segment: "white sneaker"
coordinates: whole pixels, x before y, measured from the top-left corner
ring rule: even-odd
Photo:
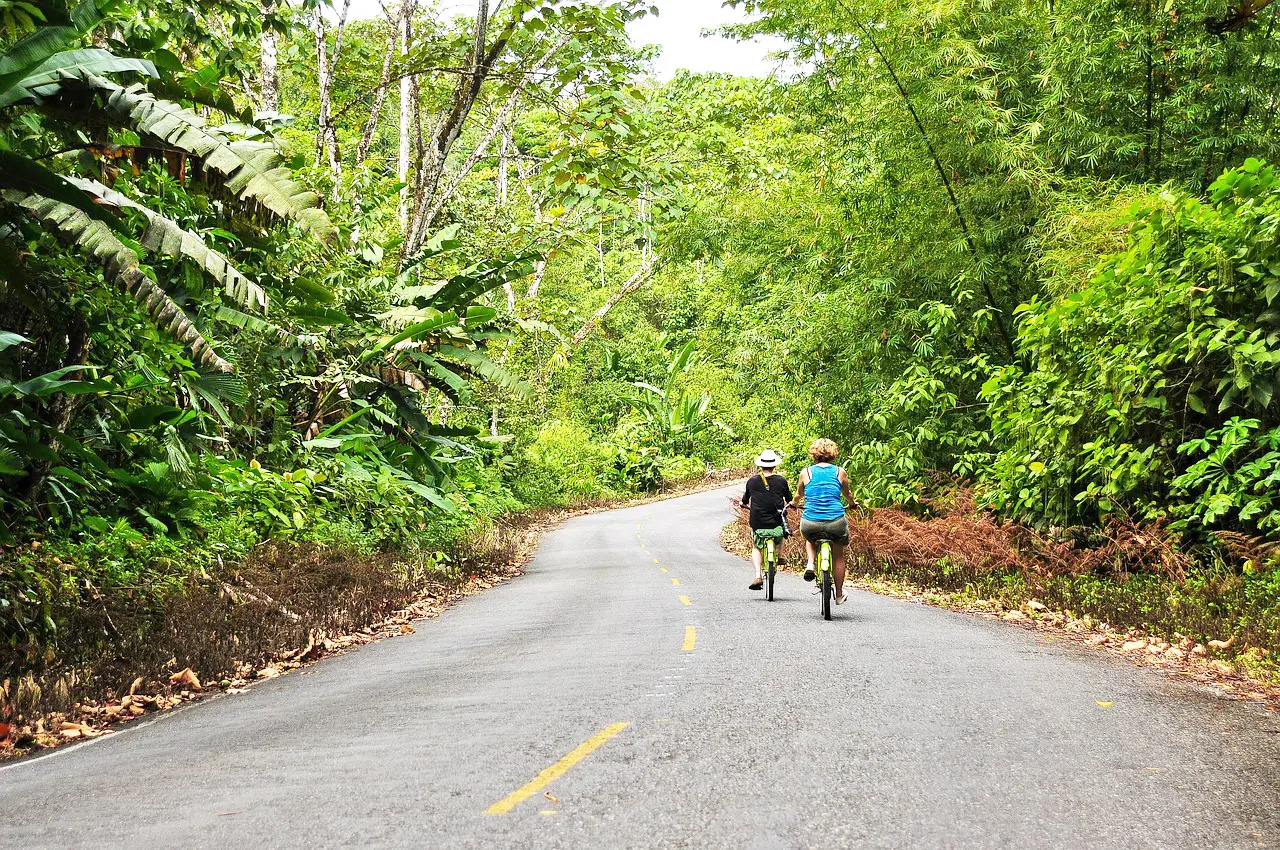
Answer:
[[[847,597],[843,595],[835,597],[835,602],[837,605],[841,605],[845,603]]]

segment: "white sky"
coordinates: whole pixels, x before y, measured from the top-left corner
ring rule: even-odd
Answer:
[[[679,68],[700,72],[721,72],[744,76],[766,76],[775,68],[775,63],[767,59],[767,54],[781,45],[778,41],[760,39],[751,43],[736,42],[719,36],[701,37],[702,30],[742,21],[742,11],[722,7],[721,0],[650,0],[661,9],[659,18],[647,17],[631,25],[632,39],[637,44],[659,44],[664,50],[655,64],[655,71],[661,79],[669,79]],[[378,0],[352,0],[351,14],[355,19],[380,15]],[[441,9],[450,13],[469,13],[475,9],[475,0],[440,0]]]

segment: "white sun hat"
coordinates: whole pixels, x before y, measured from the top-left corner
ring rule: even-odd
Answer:
[[[764,468],[771,468],[775,467],[780,463],[781,459],[772,449],[765,449],[758,457],[755,462],[757,466]]]

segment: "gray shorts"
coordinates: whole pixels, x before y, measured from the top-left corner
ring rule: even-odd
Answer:
[[[821,521],[810,520],[802,518],[800,528],[802,534],[809,542],[815,542],[820,538],[830,539],[834,543],[844,546],[848,545],[850,539],[847,518],[842,516],[833,520]]]

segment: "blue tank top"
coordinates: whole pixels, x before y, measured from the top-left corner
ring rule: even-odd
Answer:
[[[828,521],[837,519],[845,515],[842,497],[842,487],[839,481],[839,468],[833,465],[824,463],[809,467],[810,478],[804,489],[804,506],[802,519],[813,521]]]

